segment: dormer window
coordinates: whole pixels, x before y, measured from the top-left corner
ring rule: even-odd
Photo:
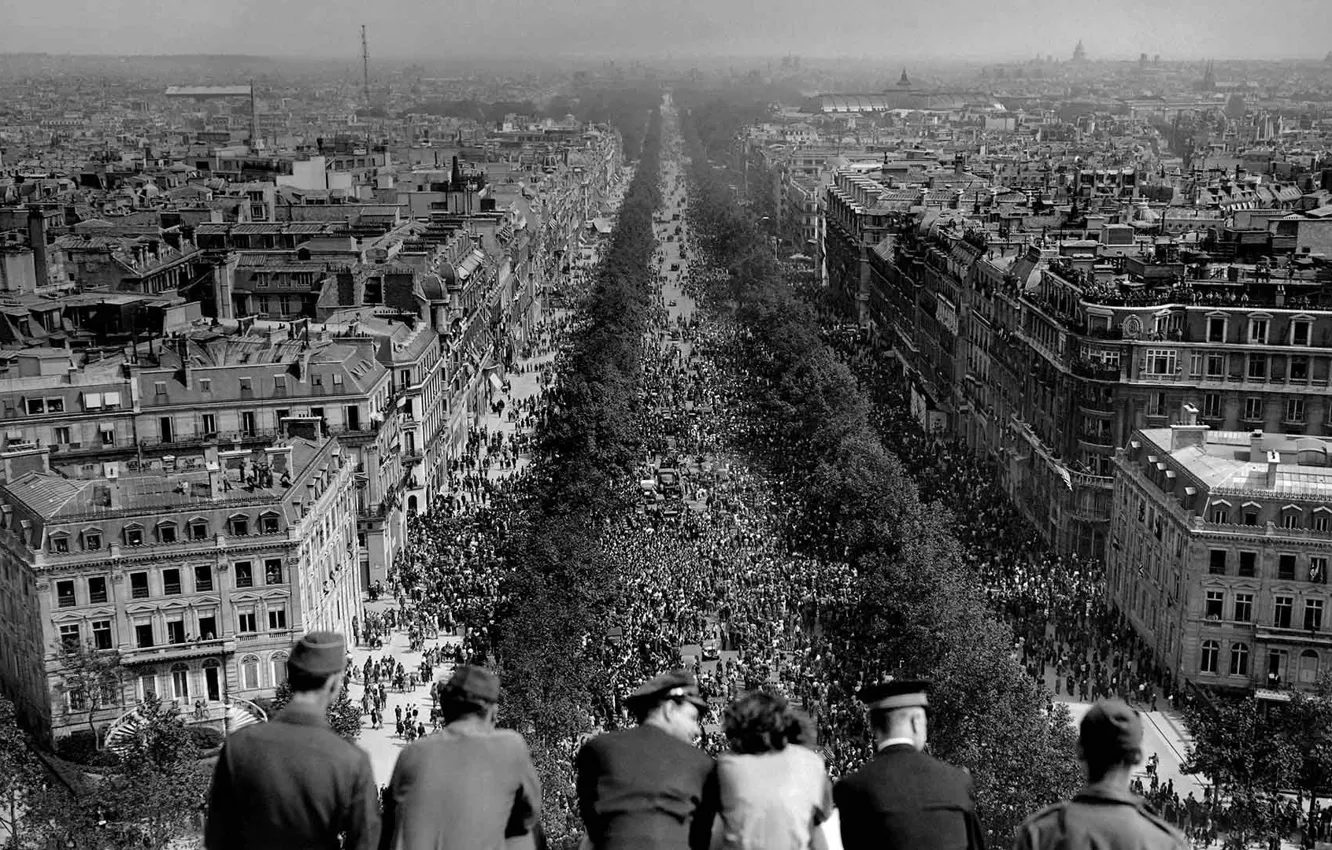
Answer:
[[[70,551],[69,546],[69,535],[63,534],[55,534],[50,537],[50,541],[51,551],[55,553],[66,553]]]
[[[157,525],[157,534],[159,542],[165,544],[170,544],[178,541],[176,523],[169,521],[163,521]]]
[[[87,530],[83,532],[83,548],[88,551],[96,551],[102,549],[102,535],[100,530]]]
[[[1312,329],[1312,320],[1298,318],[1291,321],[1290,341],[1292,346],[1307,346],[1311,345]]]
[[[279,519],[277,513],[264,513],[259,518],[259,528],[261,534],[276,534],[279,530]]]
[[[228,520],[229,534],[239,537],[248,536],[249,532],[249,517],[247,516],[238,514],[233,516]]]
[[[127,546],[139,546],[143,545],[144,539],[144,531],[143,527],[137,524],[128,525],[124,530],[124,541]]]
[[[1254,317],[1250,319],[1248,341],[1251,344],[1267,344],[1270,321],[1266,316],[1261,317]]]
[[[206,521],[202,519],[194,519],[189,522],[188,527],[188,536],[191,541],[202,541],[207,539],[208,535],[208,525]]]

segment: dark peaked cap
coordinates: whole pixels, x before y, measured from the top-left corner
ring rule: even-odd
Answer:
[[[440,693],[445,694],[452,694],[488,703],[497,703],[499,699],[500,685],[497,676],[487,668],[474,665],[465,664],[457,666],[449,680],[440,683]]]
[[[927,692],[931,686],[928,681],[918,680],[896,680],[888,682],[868,685],[860,690],[857,697],[871,710],[891,710],[916,707],[928,707]]]
[[[701,696],[694,675],[684,670],[678,670],[657,676],[645,683],[633,692],[625,701],[629,706],[649,706],[669,700],[684,699],[694,704],[702,712],[707,712],[708,704]]]

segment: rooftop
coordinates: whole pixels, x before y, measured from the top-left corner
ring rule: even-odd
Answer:
[[[1175,440],[1174,428],[1143,429],[1140,434],[1148,443],[1148,458],[1167,454],[1214,495],[1224,495],[1228,493],[1323,500],[1332,499],[1332,466],[1328,465],[1332,449],[1332,440],[1293,434],[1203,430],[1204,440],[1199,444],[1182,445],[1172,450]],[[1269,458],[1274,452],[1275,468],[1269,468]]]

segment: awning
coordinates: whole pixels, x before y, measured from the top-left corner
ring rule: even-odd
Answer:
[[[104,396],[104,402],[106,407],[118,407],[121,403],[119,392],[107,392]]]
[[[480,266],[484,257],[484,253],[479,249],[474,249],[472,253],[462,260],[455,269],[456,276],[459,281],[463,281]]]
[[[99,423],[99,431],[105,433],[114,431],[114,424],[112,423],[102,422],[104,423]]]
[[[86,393],[84,396],[84,405],[85,409],[91,409],[100,408],[102,405],[102,393]]]
[[[487,376],[488,381],[492,389],[496,392],[502,392],[502,383],[494,372],[490,372]]]

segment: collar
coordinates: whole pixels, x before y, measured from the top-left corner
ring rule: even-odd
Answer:
[[[444,727],[450,732],[457,734],[481,734],[490,731],[492,727],[480,717],[476,715],[470,715],[458,719]]]
[[[1134,794],[1112,782],[1104,780],[1086,785],[1073,799],[1079,801],[1124,804],[1139,807],[1143,801]]]
[[[915,749],[915,745],[913,739],[902,737],[895,737],[884,740],[876,745],[876,752],[882,752],[890,747],[905,746]]]
[[[317,710],[303,703],[290,702],[275,716],[274,720],[297,725],[330,727],[326,713]]]

